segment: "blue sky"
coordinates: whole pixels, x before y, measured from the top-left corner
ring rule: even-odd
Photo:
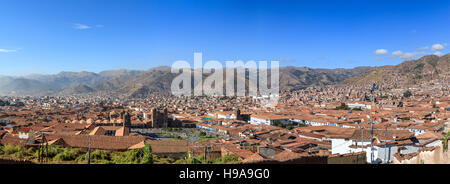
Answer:
[[[157,66],[170,65],[177,60],[193,61],[193,52],[202,52],[204,61],[215,59],[224,62],[228,60],[280,60],[281,65],[305,66],[315,68],[349,68],[359,66],[375,66],[393,64],[428,54],[446,54],[449,50],[447,45],[450,41],[450,0],[399,1],[367,0],[343,1],[323,1],[319,0],[301,1],[268,1],[198,0],[186,1],[162,0],[158,1],[144,0],[0,0],[0,75],[22,75],[32,73],[40,73],[53,74],[62,71],[91,71],[96,72],[113,69],[146,69]]]

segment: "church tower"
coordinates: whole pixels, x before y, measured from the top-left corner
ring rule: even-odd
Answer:
[[[123,127],[130,127],[131,125],[131,116],[129,112],[127,111],[128,112],[124,113],[123,118]]]
[[[151,115],[152,128],[157,128],[157,110],[154,106],[151,111],[152,117]]]
[[[235,111],[236,120],[241,120],[241,112],[239,108]]]
[[[168,111],[167,107],[164,107],[164,111],[163,114],[164,112],[163,116],[165,116],[163,118],[164,122],[163,127],[167,128],[168,126]]]

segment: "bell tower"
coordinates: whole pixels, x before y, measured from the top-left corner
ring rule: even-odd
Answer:
[[[241,112],[239,108],[235,111],[235,114],[236,120],[241,120],[242,119],[241,116]]]
[[[127,111],[128,112],[124,113],[123,118],[123,127],[130,127],[131,125],[131,116],[129,112]]]

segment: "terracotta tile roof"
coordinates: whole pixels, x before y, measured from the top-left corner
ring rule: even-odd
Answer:
[[[89,137],[91,144],[91,148],[95,149],[116,150],[126,150],[135,145],[146,140],[145,136],[115,136],[93,135],[67,135],[51,134],[47,134],[46,137],[49,141],[61,138],[66,144],[69,147],[88,148],[89,142]]]
[[[424,133],[423,133],[416,137],[418,139],[441,139],[443,138],[442,134],[428,131]]]
[[[28,141],[28,139],[24,139],[20,138],[17,136],[16,136],[8,133],[4,135],[0,140],[0,144],[7,145],[5,144],[20,145],[26,145]]]
[[[148,140],[144,142],[151,144],[150,145],[153,153],[158,154],[177,153],[184,153],[188,151],[188,147],[189,145],[188,141],[184,140]]]
[[[268,159],[266,159],[257,153],[254,153],[254,154],[241,161],[241,163],[251,163],[260,162],[266,160]]]
[[[57,145],[65,147],[69,147],[62,138],[57,138],[59,139],[56,139],[49,141],[48,142],[49,145]]]
[[[132,146],[131,146],[128,148],[129,150],[142,148],[145,147],[145,141],[142,141],[138,143]]]
[[[286,151],[283,151],[271,157],[272,159],[277,160],[282,162],[285,161],[294,159],[302,157],[302,155],[298,153],[295,153],[290,151],[284,150]]]
[[[23,132],[28,133],[31,129],[27,127],[20,127],[18,131],[21,132]]]
[[[106,131],[104,128],[100,127],[96,127],[88,134],[91,135],[105,135]]]
[[[115,136],[128,136],[130,133],[130,128],[126,127],[120,127],[120,128],[116,130],[116,132]]]
[[[222,152],[234,154],[238,155],[241,159],[246,159],[252,156],[254,153],[248,150],[246,150],[238,148],[238,146],[234,145],[227,145],[222,147]]]
[[[365,140],[369,140],[371,136],[370,131],[369,129],[362,129],[356,128],[351,130],[353,130],[353,134],[337,135],[333,135],[329,137],[332,138],[342,138],[356,140],[361,140],[361,139]],[[387,132],[386,138],[389,140],[393,140],[409,138],[413,136],[415,134],[414,133],[407,130],[397,130],[389,129]],[[385,135],[385,130],[377,129],[378,130],[373,130],[373,136],[374,138],[383,139],[384,141]]]

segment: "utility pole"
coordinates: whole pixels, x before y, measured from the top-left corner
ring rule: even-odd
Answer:
[[[387,159],[387,155],[386,157],[387,153],[387,149],[386,151],[387,145],[386,141],[387,139],[387,127],[388,127],[386,124],[385,129],[385,143],[384,148],[385,146],[385,162],[388,163],[388,160],[386,160]]]
[[[46,156],[46,161],[47,163],[49,158],[48,155],[48,142],[45,138],[45,137],[44,135],[45,142]]]
[[[48,143],[45,137],[45,134],[41,133],[42,139],[40,145],[39,143],[38,156],[38,161],[39,163],[48,162]],[[45,157],[46,157],[44,161],[44,154],[45,152]],[[45,146],[44,144],[45,141]]]
[[[207,156],[207,148],[205,145],[204,150],[204,160],[206,164],[206,162],[207,158],[206,160]]]
[[[363,146],[364,138],[364,126],[362,126],[361,129],[361,148],[363,152],[364,150],[364,144]]]
[[[42,143],[43,140],[42,135],[43,137],[43,133],[41,133],[41,142],[39,143],[38,150],[38,162],[41,163],[41,150],[43,142]]]
[[[377,88],[376,84],[373,84],[371,88],[371,100],[370,117],[370,123],[371,127],[370,131],[371,133],[371,137],[370,141],[371,143],[371,163],[373,163],[374,156],[373,149],[374,149],[373,146],[373,117],[372,113],[373,105],[373,93],[376,88]]]
[[[88,134],[88,164],[90,164],[90,154],[91,140],[90,136]]]

